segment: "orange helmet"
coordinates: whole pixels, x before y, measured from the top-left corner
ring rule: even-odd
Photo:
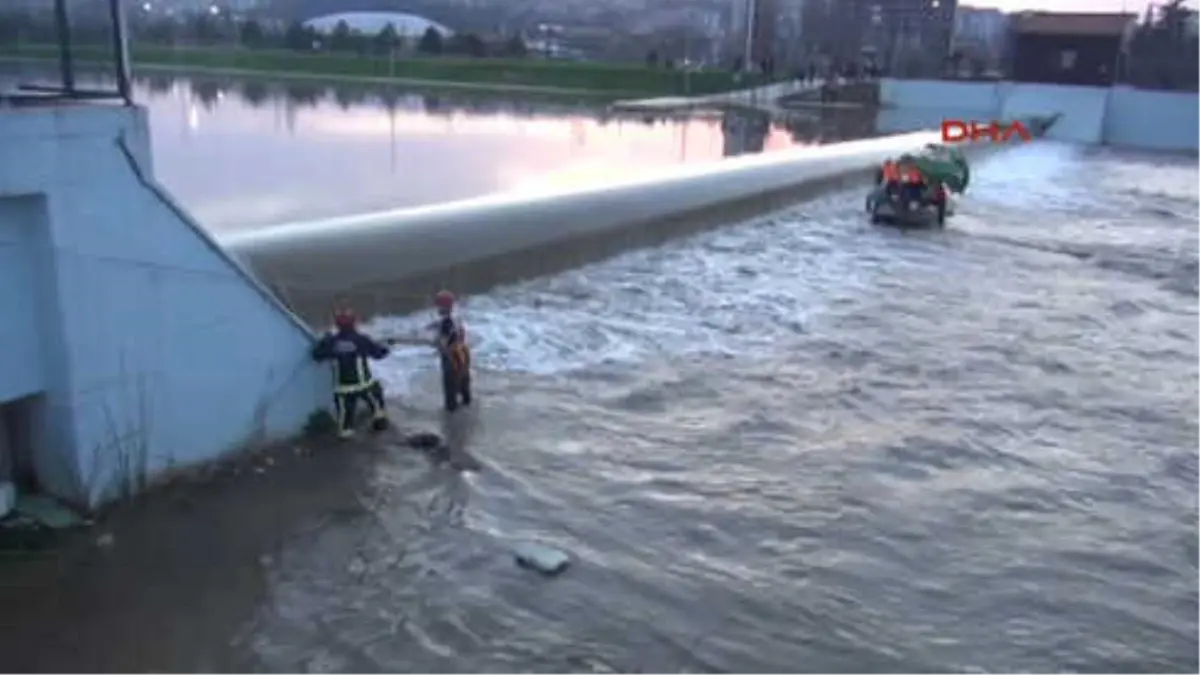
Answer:
[[[434,297],[434,305],[440,310],[448,311],[448,310],[452,309],[456,301],[455,295],[451,292],[447,290],[440,290]]]

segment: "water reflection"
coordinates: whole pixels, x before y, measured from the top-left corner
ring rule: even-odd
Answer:
[[[150,111],[157,175],[209,229],[224,230],[374,210],[408,207],[505,191],[547,191],[651,175],[678,163],[716,161],[726,157],[871,135],[875,123],[873,114],[799,112],[781,120],[767,115],[730,112],[681,117],[616,114],[588,100],[533,98],[517,99],[470,93],[420,93],[382,87],[293,80],[278,82],[205,76],[184,77],[143,73],[135,78],[135,96]],[[53,72],[24,68],[21,80],[53,79]]]

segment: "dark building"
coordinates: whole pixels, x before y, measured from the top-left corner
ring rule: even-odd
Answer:
[[[820,55],[838,62],[846,62],[858,59],[864,46],[864,39],[869,22],[868,7],[872,3],[867,0],[805,0],[802,12],[802,32],[805,41],[810,47],[810,56]]]
[[[775,57],[774,50],[776,43],[777,25],[779,21],[779,13],[778,0],[752,0],[753,8],[753,36],[751,60],[760,67],[764,64],[773,64]]]
[[[807,0],[804,22],[804,29],[823,54],[843,63],[865,58],[897,74],[932,75],[939,71],[948,55],[954,32],[954,22],[957,0]]]
[[[880,63],[897,75],[922,76],[934,76],[941,70],[949,54],[954,31],[954,20],[958,0],[875,0],[869,9],[869,19],[872,27],[869,42],[877,54]]]
[[[1096,86],[1110,86],[1115,83],[1119,68],[1136,24],[1136,14],[1060,13],[1026,12],[1016,16],[1013,21],[1011,78],[1017,82]]]

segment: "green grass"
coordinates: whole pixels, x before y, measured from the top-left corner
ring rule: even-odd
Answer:
[[[739,84],[731,73],[718,71],[682,72],[628,64],[553,61],[534,59],[519,59],[416,56],[398,59],[391,63],[385,58],[335,53],[308,54],[279,50],[256,50],[228,47],[170,47],[150,45],[135,45],[130,48],[135,69],[138,64],[203,69],[231,69],[269,73],[283,73],[354,77],[412,79],[484,86],[556,88],[626,96],[702,95],[751,86],[760,82],[748,79]],[[0,48],[0,54],[40,58],[57,58],[57,48],[50,45],[7,45]],[[112,62],[112,51],[107,46],[74,46],[75,58],[80,62]]]

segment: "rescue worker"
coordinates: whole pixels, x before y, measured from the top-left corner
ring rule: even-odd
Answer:
[[[335,331],[324,335],[312,349],[312,358],[318,362],[331,361],[333,365],[335,391],[334,398],[339,437],[348,438],[353,435],[356,409],[359,402],[365,402],[372,414],[372,425],[375,430],[386,428],[388,421],[382,385],[373,377],[369,364],[369,359],[380,360],[389,354],[388,348],[357,330],[357,318],[351,310],[338,310],[334,317]]]
[[[434,303],[439,317],[428,327],[436,333],[434,343],[439,355],[445,411],[454,412],[460,405],[469,406],[472,400],[470,366],[470,352],[466,340],[466,334],[464,325],[454,312],[456,300],[454,294],[447,290],[441,290],[434,296]]]
[[[901,197],[907,204],[911,208],[921,203],[925,180],[923,175],[913,162],[902,157],[900,167]]]
[[[876,173],[876,184],[886,187],[886,193],[890,195],[896,194],[900,184],[901,173],[898,163],[892,159],[886,159]]]

